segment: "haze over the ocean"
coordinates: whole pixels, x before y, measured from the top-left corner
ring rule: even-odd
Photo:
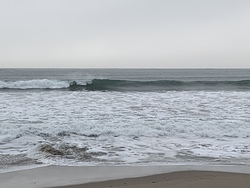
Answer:
[[[89,68],[249,68],[250,54],[250,21],[250,0],[244,0],[155,0],[52,0],[0,0],[0,68],[11,68],[16,67],[20,68],[31,67],[35,68],[44,67],[63,67],[68,68],[72,67]]]

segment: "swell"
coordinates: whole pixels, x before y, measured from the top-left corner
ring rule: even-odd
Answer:
[[[230,81],[186,81],[170,80],[148,81],[138,81],[116,80],[102,79],[104,80],[97,79],[93,79],[91,83],[87,83],[85,88],[86,90],[99,91],[169,91],[174,90],[178,91],[187,90],[239,90],[250,90],[250,80]]]
[[[100,79],[94,79],[90,81],[70,81],[50,80],[45,79],[41,80],[14,81],[0,81],[0,90],[57,90],[80,91],[124,91],[122,92],[131,91],[143,91],[147,92],[154,91],[171,91],[206,90],[211,90],[213,91],[228,90],[234,91],[245,90],[243,91],[250,90],[250,80],[228,81],[187,81],[169,80],[147,81],[138,81],[122,80]]]

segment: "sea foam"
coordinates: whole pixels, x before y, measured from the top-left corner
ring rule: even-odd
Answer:
[[[69,87],[69,83],[66,81],[51,80],[45,79],[38,79],[40,80],[35,80],[17,81],[0,81],[0,88],[11,89],[54,89],[65,88]]]
[[[26,155],[30,158],[46,164],[67,164],[71,165],[84,163],[99,164],[139,164],[156,163],[160,164],[177,163],[190,163],[194,162],[211,163],[217,162],[230,164],[235,163],[248,163],[250,156],[249,134],[250,135],[249,117],[250,101],[250,92],[233,92],[187,91],[179,92],[175,91],[161,92],[102,92],[98,91],[88,92],[65,92],[60,90],[51,92],[42,91],[38,92],[0,92],[1,103],[0,116],[0,155]]]

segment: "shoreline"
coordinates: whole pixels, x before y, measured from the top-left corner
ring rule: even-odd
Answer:
[[[0,173],[0,187],[7,188],[17,187],[22,188],[56,187],[66,188],[70,188],[93,187],[93,188],[109,186],[116,186],[140,188],[140,186],[144,187],[148,187],[152,186],[152,182],[155,182],[153,186],[160,187],[166,184],[189,180],[194,183],[193,179],[203,178],[203,181],[199,180],[194,182],[203,184],[207,177],[212,177],[211,181],[216,183],[223,181],[223,177],[228,179],[229,185],[232,185],[234,181],[242,180],[242,182],[246,182],[250,184],[250,166],[213,166],[191,165],[167,165],[165,166],[92,166],[76,167],[54,166],[49,166],[3,173]],[[171,176],[173,181],[165,181],[164,180],[159,181],[163,176],[167,177]],[[230,177],[232,177],[233,182],[231,183]],[[189,177],[189,179],[185,179],[185,177]],[[204,177],[199,176],[204,174]],[[122,182],[125,185],[121,185]],[[238,187],[244,187],[244,185]]]

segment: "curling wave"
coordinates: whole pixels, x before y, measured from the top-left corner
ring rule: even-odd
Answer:
[[[71,82],[68,89],[71,90],[77,90],[100,91],[143,91],[149,92],[152,91],[167,91],[198,90],[250,90],[250,80],[232,81],[189,81],[189,82],[174,80],[170,80],[148,81],[137,81],[121,80],[99,79],[93,79],[92,81],[87,83],[83,85],[79,84],[75,81]]]
[[[90,81],[67,81],[53,80],[41,79],[43,80],[38,80],[16,81],[12,82],[8,81],[0,81],[0,89],[8,89],[23,90],[38,89],[45,90],[43,89],[58,90],[83,91],[81,90],[90,91],[125,91],[143,91],[147,92],[154,91],[169,91],[202,90],[210,90],[214,91],[219,90],[228,90],[232,91],[245,90],[250,90],[250,80],[230,81],[187,81],[169,80],[147,81],[137,81],[123,80],[101,79],[94,79]]]

